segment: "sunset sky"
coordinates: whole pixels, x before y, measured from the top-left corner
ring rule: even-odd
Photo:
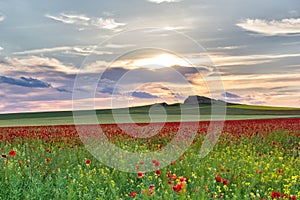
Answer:
[[[76,0],[68,1],[12,0],[6,1],[0,0],[0,113],[66,110],[72,110],[72,95],[75,78],[79,74],[92,77],[101,73],[102,77],[95,92],[95,104],[97,108],[123,107],[123,104],[111,104],[111,98],[129,96],[130,105],[139,105],[157,102],[181,102],[189,95],[195,94],[209,96],[203,77],[219,73],[224,86],[224,91],[217,91],[220,98],[232,102],[261,105],[300,107],[300,5],[299,0],[276,1],[272,0],[250,0],[246,1],[230,0],[120,0],[104,1],[94,0],[82,1]],[[203,47],[197,48],[191,41],[196,42]],[[155,26],[156,30],[148,29]],[[122,79],[126,74],[127,78]]]

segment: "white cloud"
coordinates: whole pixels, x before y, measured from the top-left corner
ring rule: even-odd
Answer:
[[[175,2],[179,2],[182,0],[147,0],[150,2],[159,4],[162,3],[166,2],[169,3]]]
[[[75,74],[78,70],[73,66],[68,66],[57,60],[53,58],[30,56],[30,57],[18,59],[19,58],[14,58],[6,57],[0,65],[1,71],[0,75],[6,75],[29,74],[35,75],[37,73],[42,73],[44,74],[56,72],[60,73],[71,74]],[[35,77],[38,78],[40,77]]]
[[[46,78],[54,78],[47,75],[52,74],[56,78],[57,74],[64,75],[75,75],[78,73],[86,74],[84,73],[97,73],[102,72],[105,67],[110,64],[104,61],[97,60],[97,62],[91,63],[85,66],[80,70],[74,66],[66,64],[54,58],[43,57],[33,56],[29,56],[25,58],[17,58],[5,57],[2,63],[0,61],[0,66],[1,70],[0,75],[7,76],[33,76],[36,78],[43,80]]]
[[[263,54],[245,55],[237,56],[229,55],[221,53],[212,53],[214,52],[209,53],[210,60],[208,60],[205,56],[203,59],[203,55],[199,54],[200,55],[191,55],[192,58],[188,60],[192,60],[196,63],[202,64],[203,65],[207,65],[211,64],[211,60],[215,65],[222,67],[223,66],[230,66],[235,65],[242,66],[260,64],[272,62],[275,60],[273,59],[278,59],[291,58],[300,57],[300,54],[294,53],[296,54]]]
[[[0,13],[0,22],[5,20],[5,16],[4,15]]]
[[[0,55],[2,50],[3,52],[3,47],[0,46]]]
[[[208,48],[206,49],[213,50],[233,50],[245,48],[247,46],[220,46],[218,47]]]
[[[104,54],[108,55],[113,53],[112,52],[95,50],[95,48],[98,46],[93,45],[90,45],[86,46],[67,46],[57,47],[47,48],[28,50],[20,52],[15,52],[14,55],[22,55],[35,54],[39,54],[55,52],[61,52],[65,54],[70,54],[74,55],[87,56],[91,54],[104,55]]]
[[[105,19],[103,18],[97,18],[93,20],[92,20],[91,24],[99,28],[107,29],[109,30],[113,30],[121,26],[125,26],[127,24],[123,23],[119,23],[114,20],[116,19],[110,18]]]
[[[104,46],[107,48],[112,48],[117,49],[122,48],[133,47],[136,45],[130,44],[121,44],[109,43]]]
[[[84,15],[70,15],[68,14],[62,13],[58,16],[50,15],[49,14],[45,15],[47,17],[54,20],[59,21],[66,24],[75,24],[84,25],[88,25],[88,23],[87,22],[91,19],[87,17]]]
[[[87,27],[94,27],[102,29],[113,30],[117,30],[121,27],[126,25],[126,23],[124,23],[116,22],[115,19],[111,18],[103,18],[89,17],[85,15],[81,14],[75,15],[76,14],[72,14],[60,13],[58,16],[46,14],[45,17],[61,22],[65,24],[70,24],[77,25],[81,27],[80,30],[84,30]]]
[[[233,50],[243,48],[246,46],[225,46],[223,47],[217,47],[218,50]]]
[[[186,29],[190,29],[188,27],[184,26],[167,26],[163,28],[164,30],[175,31],[181,31]]]
[[[244,20],[237,24],[236,25],[245,30],[254,32],[266,35],[296,35],[300,34],[300,18],[285,18],[287,19],[277,20],[272,20],[270,21],[262,19],[248,19]]]
[[[40,54],[52,52],[63,51],[69,50],[72,48],[70,47],[54,47],[52,48],[47,48],[37,49],[31,50],[27,50],[20,52],[15,52],[12,54],[16,55],[20,55],[33,54]]]

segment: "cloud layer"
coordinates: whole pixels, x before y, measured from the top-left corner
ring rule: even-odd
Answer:
[[[126,23],[124,23],[116,22],[115,19],[111,18],[105,18],[89,17],[85,15],[81,14],[73,14],[61,13],[58,15],[53,15],[47,14],[44,16],[53,20],[61,22],[65,24],[69,24],[76,25],[80,27],[80,30],[84,30],[86,28],[95,27],[101,29],[114,30],[116,31],[121,29],[119,28],[126,25]]]
[[[159,4],[162,3],[166,2],[167,3],[179,2],[183,0],[147,0],[150,2]]]
[[[299,57],[300,20],[299,16],[300,4],[296,0],[283,3],[279,1],[272,2],[255,0],[236,5],[236,1],[162,0],[136,0],[132,5],[123,0],[107,1],[94,1],[84,4],[79,1],[73,1],[72,5],[59,1],[28,1],[16,11],[16,4],[12,0],[0,5],[0,95],[1,99],[0,112],[6,112],[71,109],[73,84],[80,67],[85,67],[80,72],[89,82],[106,68],[96,91],[96,103],[99,108],[110,107],[112,93],[118,97],[129,96],[133,106],[159,102],[182,102],[189,94],[188,89],[193,88],[195,94],[210,96],[203,76],[213,76],[219,69],[226,93],[220,92],[220,98],[226,98],[231,101],[242,103],[300,107],[299,78],[300,74]],[[179,59],[160,55],[167,52],[176,55]],[[187,61],[192,65],[180,62],[181,58]],[[156,27],[162,29],[152,30],[146,27]],[[197,66],[199,72],[190,66]],[[138,28],[147,28],[139,32]],[[147,53],[147,48],[154,50]],[[130,31],[117,32],[126,29]],[[213,70],[211,66],[217,66]]]
[[[266,35],[299,35],[300,33],[300,18],[288,18],[280,20],[273,20],[269,21],[264,19],[248,19],[250,18],[243,20],[239,23],[236,25],[245,30],[249,31]]]

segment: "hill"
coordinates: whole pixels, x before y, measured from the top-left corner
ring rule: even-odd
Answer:
[[[181,112],[182,106],[187,106],[185,114],[189,115],[193,115],[198,108],[201,115],[201,120],[210,120],[212,106],[218,107],[226,106],[226,119],[230,120],[241,119],[252,119],[271,118],[300,117],[300,108],[279,107],[263,106],[238,104],[228,103],[224,101],[212,99],[202,96],[190,96],[182,104],[178,103],[176,104],[158,103],[151,105],[140,106],[127,108],[113,109],[115,110],[108,109],[96,110],[96,114],[100,123],[115,123],[112,112],[124,117],[124,123],[128,122],[127,110],[128,108],[131,116],[135,122],[149,122],[150,120],[149,112],[151,108],[151,113],[159,115],[161,112],[161,107],[163,107],[167,116],[167,121],[181,121]],[[0,126],[14,126],[37,125],[74,124],[73,111],[59,111],[57,112],[46,112],[24,113],[0,114]],[[87,111],[78,111],[82,116],[86,115]]]

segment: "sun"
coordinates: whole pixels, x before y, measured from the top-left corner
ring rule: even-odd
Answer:
[[[160,54],[155,56],[141,59],[134,60],[132,64],[134,66],[140,67],[155,68],[160,68],[171,67],[176,65],[185,66],[190,66],[190,64],[185,60],[177,56],[170,54],[163,53],[165,54]]]

